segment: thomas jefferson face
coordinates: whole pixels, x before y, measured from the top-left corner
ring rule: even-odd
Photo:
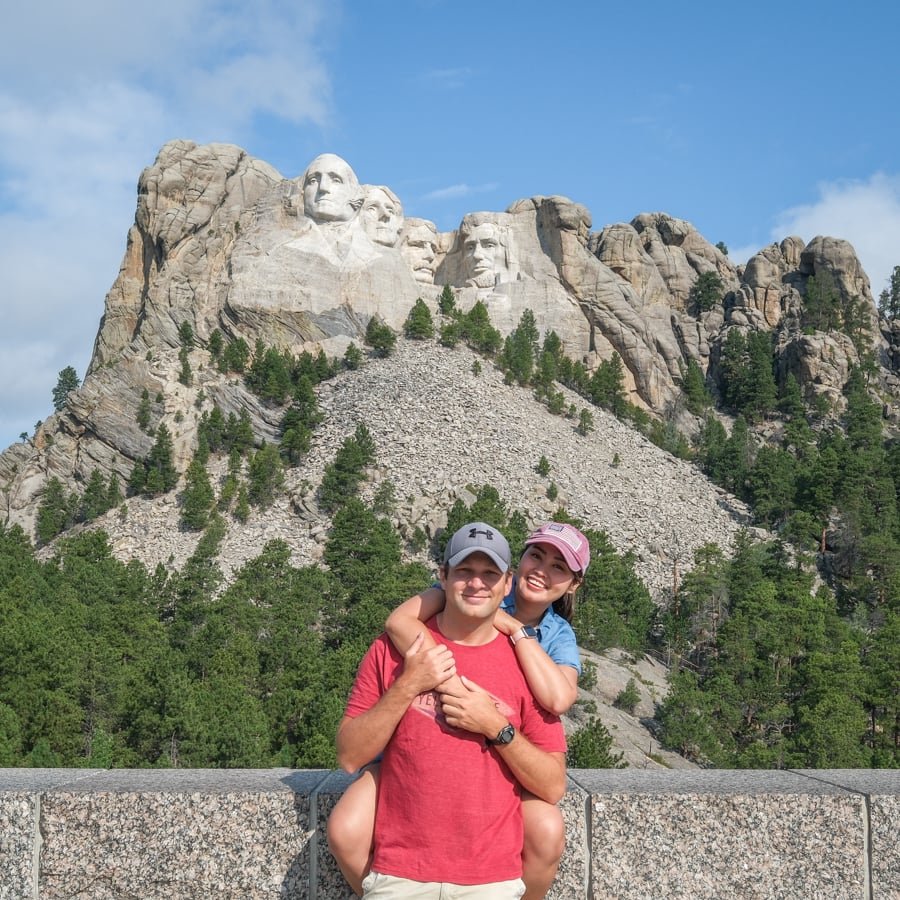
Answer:
[[[434,280],[436,253],[436,232],[423,222],[409,227],[404,236],[401,251],[414,276],[415,280],[422,283],[432,284]]]
[[[398,240],[403,221],[402,210],[397,200],[393,199],[383,188],[374,188],[367,195],[363,204],[361,214],[363,227],[367,234],[373,242],[390,247],[394,247]]]
[[[331,154],[323,154],[313,160],[305,172],[303,184],[304,213],[317,222],[338,222],[350,220],[356,213],[359,188],[357,178],[347,163],[338,156]]]
[[[468,231],[464,239],[463,250],[467,274],[467,285],[483,288],[491,287],[503,279],[502,275],[507,274],[506,252],[500,241],[500,230],[498,226],[489,222],[475,226]]]

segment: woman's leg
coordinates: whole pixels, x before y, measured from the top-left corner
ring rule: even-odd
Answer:
[[[523,880],[527,888],[522,900],[543,900],[556,876],[565,841],[564,823],[559,808],[525,792],[522,801],[522,808],[524,828],[523,863]]]
[[[379,764],[372,764],[363,769],[359,776],[347,789],[330,814],[327,825],[327,837],[330,850],[349,885],[359,896],[363,894],[362,881],[370,870],[372,855],[376,798],[379,770]]]

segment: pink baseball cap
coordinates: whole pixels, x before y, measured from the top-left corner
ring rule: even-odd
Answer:
[[[542,525],[528,536],[525,542],[526,546],[539,543],[549,544],[558,550],[562,555],[570,569],[577,574],[585,574],[590,561],[590,550],[589,543],[585,535],[571,524],[550,522]]]

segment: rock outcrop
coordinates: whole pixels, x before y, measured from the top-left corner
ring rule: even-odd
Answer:
[[[781,370],[795,372],[808,392],[825,392],[836,402],[850,366],[858,361],[857,345],[832,334],[805,334],[797,314],[810,277],[827,271],[844,301],[859,300],[864,314],[864,338],[888,364],[893,352],[879,333],[869,285],[849,244],[820,236],[806,246],[796,237],[765,248],[741,270],[686,222],[662,213],[646,213],[593,234],[589,210],[565,197],[541,196],[516,201],[504,211],[465,215],[457,230],[440,234],[427,220],[404,218],[401,200],[388,186],[361,184],[347,162],[328,153],[315,158],[301,176],[288,178],[234,146],[173,141],[140,177],[137,209],[120,272],[109,292],[88,374],[60,412],[48,418],[30,441],[0,453],[0,515],[32,532],[41,489],[52,475],[78,490],[95,468],[123,479],[152,446],[152,431],[139,428],[137,412],[145,394],[153,399],[153,427],[164,422],[173,435],[177,467],[183,469],[195,446],[197,419],[211,401],[227,412],[247,412],[258,440],[277,440],[281,410],[265,407],[236,377],[220,374],[206,349],[212,332],[297,352],[322,349],[330,356],[340,356],[351,342],[360,343],[372,316],[398,331],[419,296],[436,312],[439,292],[449,284],[462,311],[482,300],[494,325],[507,336],[529,308],[541,332],[556,330],[568,355],[592,369],[615,352],[622,358],[630,399],[657,415],[680,415],[681,376],[689,359],[706,371],[730,327],[777,330]],[[721,282],[722,302],[700,313],[690,309],[691,290],[699,277],[714,271]],[[195,344],[188,357],[194,379],[189,387],[179,382],[179,329],[190,324]],[[523,451],[541,444],[540,431],[521,436]],[[616,527],[625,529],[636,508],[629,500]],[[526,397],[516,401],[542,421],[539,407]],[[587,521],[600,526],[602,517],[586,506]],[[573,483],[569,504],[586,491]],[[392,409],[403,431],[403,408]],[[466,421],[453,423],[466,434]]]

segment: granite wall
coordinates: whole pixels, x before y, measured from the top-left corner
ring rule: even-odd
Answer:
[[[351,895],[330,857],[324,838],[324,820],[349,780],[341,773],[317,770],[60,770],[0,769],[0,900],[73,900],[264,898],[283,900],[344,900]],[[644,771],[570,770],[569,790],[562,803],[567,826],[567,848],[551,898],[555,900],[678,898],[900,898],[900,773],[892,771]]]

